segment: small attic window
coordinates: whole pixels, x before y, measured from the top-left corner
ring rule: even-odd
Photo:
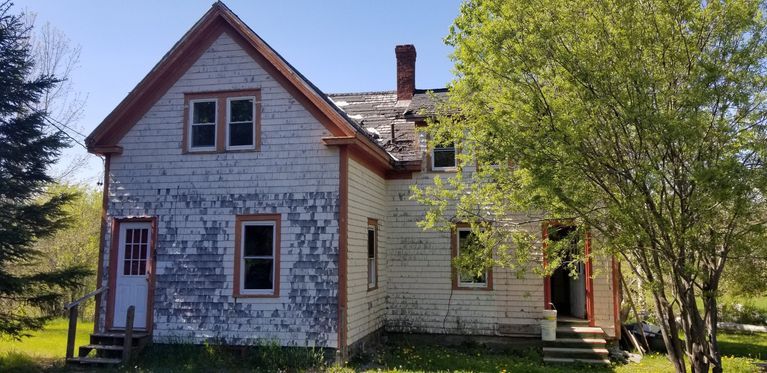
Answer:
[[[190,123],[191,127],[189,141],[189,147],[190,151],[203,151],[214,150],[216,145],[216,128],[217,106],[216,100],[195,100],[190,102]]]
[[[261,93],[259,89],[225,91],[185,93],[184,137],[182,152],[187,153],[220,153],[228,151],[259,151],[261,142],[260,114],[261,110]]]
[[[255,105],[255,97],[239,97],[228,99],[227,131],[227,149],[232,150],[246,150],[255,148],[255,123],[254,119]]]

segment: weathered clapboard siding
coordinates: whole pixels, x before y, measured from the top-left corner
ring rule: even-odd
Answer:
[[[331,134],[227,35],[223,34],[131,130],[120,142],[124,154],[112,157],[108,216],[116,217],[149,215],[158,217],[156,289],[154,299],[154,340],[202,342],[209,340],[233,344],[253,343],[259,340],[276,340],[283,345],[337,346],[339,154],[337,149],[324,146],[318,139]],[[262,94],[262,151],[213,154],[182,154],[182,123],[184,112],[183,93],[258,88]],[[276,298],[233,298],[234,234],[235,214],[281,213],[280,297]],[[105,254],[105,273],[108,258]]]
[[[349,159],[349,180],[348,251],[347,261],[348,281],[348,337],[347,342],[351,345],[356,341],[383,327],[386,315],[387,261],[388,224],[386,220],[387,209],[386,188],[385,180],[353,159]],[[378,219],[378,289],[368,291],[367,278],[368,274],[367,253],[367,236],[368,218]]]
[[[426,207],[410,199],[410,185],[416,183],[421,186],[431,185],[434,176],[441,174],[425,172],[414,176],[414,180],[388,180],[387,185],[389,211],[388,222],[388,310],[386,331],[425,333],[495,335],[512,333],[520,335],[540,333],[539,321],[544,301],[542,278],[530,271],[521,279],[514,273],[498,268],[493,271],[493,291],[467,290],[453,290],[451,280],[451,249],[449,232],[425,231],[417,226],[417,222],[422,219],[426,211]],[[610,280],[610,267],[599,267],[608,262],[595,262],[594,267],[598,277],[594,279],[595,299],[595,320],[610,336],[614,335],[612,308],[612,284]],[[540,235],[540,224],[530,224],[527,229]]]

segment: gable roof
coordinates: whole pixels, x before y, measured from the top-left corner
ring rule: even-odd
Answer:
[[[88,150],[93,153],[118,153],[122,151],[117,145],[119,141],[142,116],[147,112],[208,48],[222,33],[227,33],[263,68],[271,75],[316,118],[327,128],[334,137],[355,138],[364,143],[366,149],[374,152],[379,161],[392,164],[395,160],[378,145],[367,132],[329,100],[330,99],[291,65],[233,13],[233,12],[220,1],[213,4],[211,8],[174,46],[111,113],[96,127],[86,139]]]

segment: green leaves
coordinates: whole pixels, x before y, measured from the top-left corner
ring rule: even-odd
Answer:
[[[749,0],[699,1],[535,0],[531,1],[469,0],[463,5],[445,42],[453,46],[456,76],[444,114],[426,128],[431,138],[461,144],[460,171],[452,180],[435,181],[435,185],[415,190],[414,197],[431,207],[422,226],[432,228],[464,221],[475,227],[490,221],[486,237],[495,247],[496,265],[520,268],[507,255],[527,250],[528,254],[515,257],[535,260],[542,245],[540,223],[548,219],[568,219],[594,233],[593,255],[620,255],[635,273],[644,274],[664,312],[674,311],[666,305],[678,302],[684,315],[685,332],[691,335],[705,324],[693,301],[704,291],[716,294],[729,258],[757,258],[764,253],[767,180],[764,164],[767,147],[765,120],[767,116],[767,49],[763,3]],[[564,260],[563,252],[552,247],[546,253],[553,264]],[[691,342],[703,346],[695,351],[707,351],[708,341]],[[673,319],[674,315],[662,314],[659,319]]]

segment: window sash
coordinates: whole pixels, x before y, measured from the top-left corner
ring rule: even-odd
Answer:
[[[489,270],[486,270],[483,274],[482,281],[478,281],[475,277],[467,280],[463,278],[463,274],[458,270],[457,277],[457,282],[459,287],[465,287],[469,288],[474,287],[479,288],[483,288],[488,286],[488,280]],[[461,237],[461,232],[468,232],[471,234],[471,228],[458,228],[456,231],[456,238],[457,242],[456,251],[456,255],[460,257],[460,251],[462,246]]]
[[[189,151],[208,151],[216,149],[217,137],[217,132],[218,104],[217,99],[199,99],[189,101],[188,115],[189,127],[187,142]],[[195,105],[199,103],[213,103],[214,107],[214,122],[202,122],[198,123],[194,122],[194,113]],[[194,146],[193,138],[194,132],[194,128],[202,126],[213,126],[213,137],[212,145],[208,146]]]
[[[452,169],[456,167],[456,150],[454,144],[449,145],[451,146],[437,146],[432,149],[431,156],[431,162],[432,170],[439,170]],[[452,153],[452,161],[453,159],[452,165],[446,165],[438,166],[436,163],[436,153]]]
[[[226,150],[253,150],[256,146],[256,130],[255,121],[257,113],[256,112],[256,96],[243,96],[239,97],[227,97],[227,104],[226,127]],[[231,145],[231,127],[236,124],[251,124],[251,132],[252,136],[250,144],[242,145]],[[251,100],[252,102],[252,113],[250,121],[232,121],[232,101]]]
[[[276,223],[273,221],[243,221],[240,227],[241,235],[239,244],[240,246],[240,255],[239,259],[240,273],[239,285],[241,294],[252,295],[269,295],[274,293],[277,279],[275,276],[276,267],[275,269],[276,241]],[[272,256],[266,256],[262,255],[254,256],[245,256],[246,226],[268,226],[272,228]],[[246,278],[247,273],[245,264],[247,259],[267,260],[271,260],[271,288],[267,289],[249,289],[245,288]]]
[[[367,255],[366,253],[368,268],[368,289],[372,289],[377,287],[377,271],[378,241],[377,227],[373,226],[368,226],[367,233]],[[372,257],[371,254],[371,243],[372,245]],[[371,240],[371,232],[372,234],[372,243]]]

